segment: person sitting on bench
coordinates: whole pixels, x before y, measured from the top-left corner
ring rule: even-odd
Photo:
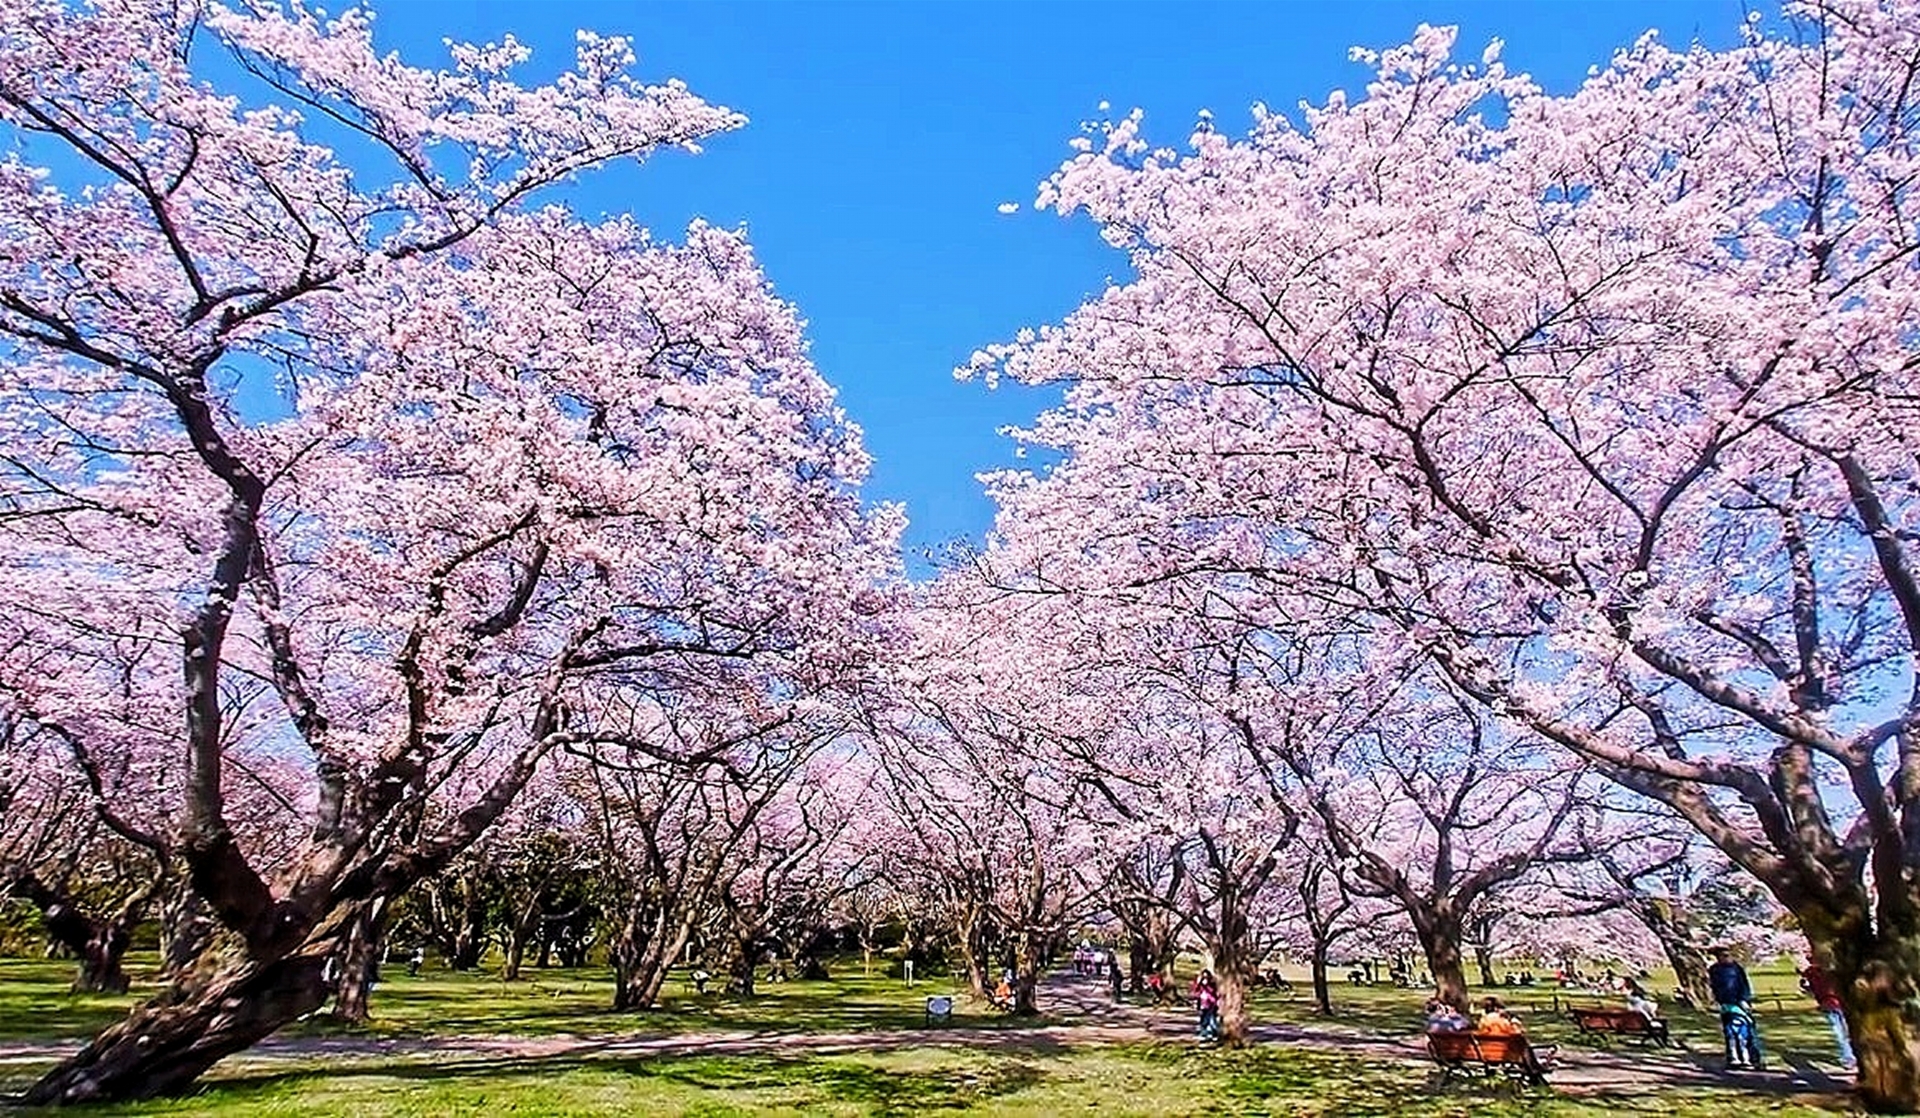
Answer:
[[[1629,977],[1626,981],[1626,1008],[1641,1016],[1646,1023],[1648,1035],[1663,1045],[1669,1043],[1669,1028],[1667,1023],[1660,1018],[1658,1004],[1638,980]]]
[[[1469,1031],[1473,1024],[1456,1008],[1436,997],[1428,1000],[1426,1004],[1426,1029],[1428,1033],[1448,1033]]]
[[[1483,1034],[1525,1036],[1524,1027],[1520,1020],[1508,1010],[1498,998],[1489,996],[1483,1001],[1483,1012],[1476,1026],[1476,1031]]]

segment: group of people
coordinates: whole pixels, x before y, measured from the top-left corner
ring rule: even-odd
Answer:
[[[1744,968],[1725,947],[1715,949],[1707,977],[1722,1029],[1728,1067],[1764,1069],[1764,1053],[1753,1009],[1754,991]],[[1483,999],[1477,1018],[1436,996],[1425,1003],[1425,1028],[1428,1033],[1473,1032],[1484,1035],[1526,1036],[1523,1021],[1496,996]],[[1857,1067],[1840,994],[1833,980],[1817,962],[1810,961],[1800,972],[1800,985],[1814,1000],[1832,1030],[1839,1062],[1847,1070]],[[1197,1035],[1204,1040],[1218,1040],[1221,1032],[1219,984],[1211,969],[1200,971],[1190,990],[1198,1015]],[[1618,980],[1628,1010],[1642,1015],[1652,1036],[1664,1039],[1669,1032],[1657,1002],[1638,978],[1626,977]],[[1156,971],[1147,976],[1147,986],[1157,1002],[1167,994],[1165,977]],[[1098,962],[1082,973],[1100,974]],[[1076,953],[1076,970],[1083,964]]]
[[[1753,992],[1747,973],[1725,947],[1714,951],[1715,961],[1708,971],[1709,989],[1720,1015],[1729,1067],[1764,1068],[1764,1054],[1753,1010]],[[1856,1070],[1857,1064],[1839,990],[1832,978],[1818,962],[1810,958],[1799,974],[1799,987],[1811,996],[1828,1023],[1834,1039],[1838,1061],[1845,1070]]]
[[[1426,1017],[1426,1028],[1429,1033],[1446,1033],[1472,1031],[1490,1035],[1525,1035],[1525,1030],[1520,1018],[1498,998],[1490,996],[1482,1000],[1481,1012],[1477,1019],[1470,1019],[1459,1009],[1437,997],[1428,999],[1425,1009]]]
[[[1099,947],[1083,942],[1073,953],[1072,963],[1075,974],[1081,976],[1101,977],[1111,971],[1118,973],[1119,967],[1117,956],[1112,949]]]
[[[1748,974],[1727,948],[1717,948],[1707,976],[1709,988],[1721,1024],[1728,1067],[1764,1069],[1765,1056],[1753,1007],[1754,994]],[[1426,1028],[1429,1033],[1472,1031],[1495,1035],[1525,1035],[1519,1019],[1495,997],[1486,998],[1477,1021],[1435,996],[1425,1003]],[[1840,1065],[1854,1071],[1856,1062],[1839,992],[1831,977],[1817,962],[1810,961],[1800,972],[1800,987],[1812,997],[1830,1025]],[[1622,982],[1627,1009],[1643,1016],[1652,1035],[1665,1038],[1668,1028],[1653,997],[1637,979],[1627,978]]]

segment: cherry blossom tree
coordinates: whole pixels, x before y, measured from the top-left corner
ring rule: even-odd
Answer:
[[[0,164],[0,332],[11,350],[0,379],[7,517],[0,524],[0,602],[36,604],[35,646],[53,649],[86,633],[165,632],[172,649],[116,691],[9,678],[42,721],[81,722],[131,692],[156,749],[179,759],[173,857],[220,929],[176,990],[107,1030],[31,1088],[35,1104],[164,1094],[325,1001],[329,967],[376,904],[445,866],[499,817],[554,748],[624,731],[630,695],[698,676],[706,663],[751,664],[776,689],[812,687],[869,654],[861,615],[891,568],[895,516],[867,517],[857,499],[867,459],[808,359],[793,310],[771,295],[741,236],[695,225],[683,247],[657,242],[630,220],[591,226],[529,199],[586,168],[697,141],[741,122],[676,85],[640,85],[625,41],[581,35],[576,66],[543,88],[515,84],[520,45],[454,46],[451,71],[419,70],[374,50],[367,16],[116,0],[83,7],[33,0],[0,10],[0,122],[49,162]],[[235,824],[231,762],[266,740],[303,751],[296,850],[280,861],[248,847]],[[206,51],[225,50],[246,73],[236,95],[209,87],[198,67]],[[352,160],[306,136],[319,120]]]
[[[1297,122],[1260,107],[1250,136],[1234,141],[1203,120],[1184,154],[1146,140],[1140,116],[1091,126],[1078,154],[1042,188],[1042,203],[1091,214],[1133,273],[1061,323],[978,356],[973,371],[1071,385],[1066,404],[1026,436],[1041,447],[1096,457],[1112,489],[1163,525],[1260,524],[1260,530],[1187,532],[1189,561],[1286,582],[1405,636],[1467,693],[1676,812],[1791,910],[1840,986],[1861,1061],[1860,1100],[1872,1110],[1920,1109],[1920,907],[1912,820],[1920,809],[1916,500],[1913,213],[1920,16],[1910,3],[1825,0],[1788,5],[1781,35],[1753,23],[1732,50],[1671,49],[1649,35],[1567,94],[1552,95],[1502,64],[1497,43],[1475,62],[1453,58],[1454,32],[1423,27],[1408,46],[1356,55],[1376,70],[1362,95],[1303,108]]]
[[[153,911],[172,880],[167,844],[148,830],[130,823],[105,804],[121,781],[103,776],[100,797],[72,772],[72,759],[56,728],[47,728],[17,714],[0,719],[0,838],[0,900],[19,900],[39,910],[49,939],[78,960],[74,991],[124,993],[130,984],[121,966],[135,927]]]
[[[792,804],[785,798],[815,752],[840,727],[810,720],[792,704],[753,701],[766,685],[742,679],[739,688],[715,688],[711,694],[675,694],[676,702],[634,709],[630,726],[619,733],[602,732],[573,777],[576,793],[599,837],[603,911],[609,959],[615,969],[615,1010],[646,1010],[657,1005],[669,970],[709,918],[721,915],[739,876],[753,871],[769,809]]]
[[[1229,743],[1227,754],[1196,765],[1197,772],[1209,782],[1210,817],[1195,817],[1181,830],[1177,856],[1185,870],[1179,897],[1185,925],[1204,945],[1218,986],[1221,1042],[1231,1047],[1247,1044],[1250,1019],[1247,997],[1248,987],[1277,940],[1275,923],[1267,916],[1276,905],[1283,852],[1294,838],[1299,816],[1283,802],[1269,798],[1264,784],[1249,771],[1253,763]]]
[[[1094,823],[1108,799],[1087,760],[1093,737],[1106,722],[1102,691],[1073,685],[1075,657],[1059,643],[1039,638],[1058,620],[1052,598],[1007,596],[969,570],[956,570],[923,589],[901,623],[909,635],[885,688],[886,701],[869,715],[872,744],[888,806],[906,846],[900,858],[945,910],[976,995],[992,990],[996,962],[1012,972],[1012,1012],[1024,1016],[1037,1013],[1036,990],[1050,945],[1091,910],[1117,844]]]
[[[1329,847],[1339,856],[1362,891],[1396,903],[1410,920],[1441,999],[1461,1009],[1470,1003],[1463,965],[1469,922],[1483,905],[1496,904],[1495,893],[1550,862],[1585,857],[1565,825],[1578,801],[1579,776],[1529,755],[1524,743],[1502,742],[1496,727],[1436,704],[1329,746],[1324,752],[1288,754],[1285,759],[1309,790],[1306,797]]]
[[[1333,1015],[1330,974],[1336,948],[1357,939],[1367,928],[1392,920],[1400,911],[1353,883],[1343,859],[1309,817],[1302,825],[1302,834],[1288,850],[1280,875],[1286,887],[1280,900],[1282,942],[1289,950],[1307,960],[1315,1011],[1326,1016]]]
[[[1128,941],[1129,992],[1138,995],[1145,992],[1147,976],[1154,974],[1170,979],[1185,923],[1180,914],[1180,900],[1185,888],[1185,861],[1177,856],[1170,833],[1148,833],[1137,840],[1126,854],[1115,861],[1112,877],[1099,890],[1106,906]]]
[[[872,785],[877,774],[864,758],[829,746],[811,757],[806,766],[758,816],[732,861],[734,869],[719,896],[716,915],[721,937],[727,942],[728,989],[746,997],[756,993],[756,969],[771,951],[792,960],[799,977],[811,977],[824,971],[819,949],[837,929],[833,921],[842,900],[869,883],[876,852],[861,843],[860,801],[875,795]]]

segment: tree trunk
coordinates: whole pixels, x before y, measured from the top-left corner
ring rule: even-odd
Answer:
[[[617,1011],[632,1011],[653,1008],[658,1005],[672,961],[679,956],[691,936],[691,925],[685,922],[669,933],[657,919],[645,927],[636,919],[627,924],[609,945],[609,958],[615,969],[616,986],[613,1008]]]
[[[1129,980],[1131,993],[1137,996],[1145,993],[1145,978],[1152,968],[1152,954],[1147,941],[1139,935],[1130,933],[1128,951]]]
[[[137,919],[143,903],[136,899],[117,918],[89,916],[61,885],[44,883],[32,873],[0,867],[0,889],[8,890],[39,907],[50,941],[80,960],[71,989],[75,992],[125,993],[129,985],[121,966],[129,942],[131,924]]]
[[[1440,1000],[1466,1013],[1471,1007],[1471,999],[1464,973],[1459,922],[1428,914],[1414,914],[1415,929],[1433,977]]]
[[[329,991],[323,975],[326,952],[304,952],[266,963],[238,960],[189,987],[155,999],[104,1031],[77,1054],[62,1062],[30,1088],[22,1101],[31,1106],[152,1098],[183,1090],[220,1059],[248,1048],[278,1029],[323,1005]]]
[[[1330,999],[1329,966],[1329,952],[1326,947],[1316,944],[1311,953],[1311,973],[1316,1012],[1324,1016],[1332,1016],[1332,1009]]]
[[[378,978],[378,969],[384,941],[387,900],[383,898],[363,905],[350,919],[347,936],[337,955],[333,999],[333,1017],[351,1024],[363,1024],[369,1020],[371,991]]]
[[[1708,1009],[1712,1003],[1707,974],[1709,965],[1705,954],[1696,946],[1689,942],[1670,942],[1662,940],[1663,950],[1675,973],[1677,987],[1696,1008]]]
[[[640,930],[638,919],[629,919],[608,941],[608,960],[614,972],[615,984],[613,1010],[620,1012],[643,1008],[645,1003],[639,999],[646,985],[646,976],[641,973],[645,963],[645,934]]]
[[[1498,985],[1494,971],[1494,961],[1491,946],[1485,943],[1475,943],[1472,948],[1482,987],[1493,987]]]
[[[163,969],[170,978],[182,975],[207,948],[216,930],[216,925],[205,903],[182,878],[161,912],[161,945]]]
[[[756,934],[744,931],[737,936],[732,969],[732,987],[743,997],[752,997],[755,993],[755,976],[760,953],[759,938]]]
[[[502,974],[503,981],[519,981],[522,976],[522,969],[527,938],[526,934],[518,927],[510,932],[507,942]]]
[[[462,920],[456,933],[454,949],[448,960],[450,969],[457,971],[471,971],[477,969],[488,945],[484,926],[477,920]]]
[[[1248,1043],[1249,1018],[1244,967],[1236,960],[1216,959],[1215,975],[1219,1005],[1221,1043],[1227,1047],[1243,1047]]]
[[[984,938],[977,921],[961,925],[957,938],[971,991],[975,997],[985,998],[992,988],[988,971],[989,955],[984,945]]]
[[[1711,996],[1707,978],[1708,962],[1705,954],[1696,943],[1691,926],[1685,915],[1664,898],[1648,897],[1631,906],[1630,910],[1660,943],[1665,956],[1675,971],[1677,987],[1695,1007],[1705,1010],[1711,1007]]]
[[[1871,1113],[1906,1114],[1920,1112],[1920,1005],[1913,976],[1920,974],[1920,936],[1896,937],[1877,932],[1863,906],[1859,912],[1843,914],[1837,921],[1825,912],[1802,918],[1814,959],[1833,977],[1843,1002],[1847,1024],[1858,1063],[1857,1093],[1862,1106]]]
[[[79,967],[72,988],[74,992],[125,994],[131,984],[121,967],[130,939],[128,929],[115,922],[95,921],[79,953]]]
[[[1041,959],[1041,945],[1035,943],[1031,935],[1023,934],[1018,939],[1015,950],[1015,979],[1013,991],[1013,1015],[1023,1017],[1038,1016],[1037,999],[1037,988]]]

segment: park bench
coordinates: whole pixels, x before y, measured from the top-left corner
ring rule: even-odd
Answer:
[[[930,1027],[936,1024],[946,1024],[951,1022],[955,1001],[953,997],[946,995],[936,995],[925,998],[925,1024]]]
[[[1607,1007],[1587,1007],[1569,1006],[1567,1010],[1568,1018],[1584,1036],[1606,1041],[1615,1036],[1623,1036],[1644,1043],[1667,1047],[1672,1043],[1667,1023],[1663,1021],[1649,1021],[1646,1016],[1635,1010]]]
[[[1428,1054],[1442,1070],[1444,1082],[1457,1072],[1464,1075],[1503,1075],[1537,1086],[1547,1085],[1546,1075],[1551,1070],[1557,1046],[1533,1046],[1523,1034],[1485,1034],[1469,1031],[1432,1033],[1428,1035]]]

